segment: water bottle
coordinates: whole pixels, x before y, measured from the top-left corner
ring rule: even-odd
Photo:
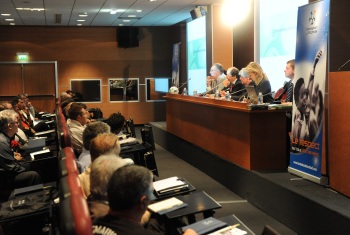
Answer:
[[[230,95],[229,91],[226,91],[225,97],[225,101],[226,99],[227,101],[230,100]]]
[[[193,92],[193,96],[197,96],[197,91],[196,88]]]
[[[187,89],[185,87],[183,90],[183,95],[187,95]]]
[[[220,98],[220,95],[219,90],[216,90],[215,94],[215,98],[218,99]]]
[[[263,96],[261,92],[259,92],[258,97],[258,104],[263,104]]]

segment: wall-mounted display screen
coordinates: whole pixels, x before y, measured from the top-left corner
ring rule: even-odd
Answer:
[[[171,78],[146,78],[146,101],[165,101],[164,97],[168,92],[171,85]]]
[[[70,82],[70,90],[71,90],[79,97],[82,102],[101,102],[101,79],[71,79]]]
[[[124,102],[127,101],[132,101],[136,102],[139,101],[139,79],[137,78],[111,78],[113,79],[109,79],[109,94],[110,100],[111,102],[116,101]]]
[[[206,44],[206,17],[205,16],[198,18],[187,23],[187,37],[186,41],[187,45],[187,57],[188,65],[187,78],[190,79],[188,83],[188,88],[189,94],[193,94],[192,93],[195,89],[199,92],[204,92],[206,88],[206,75],[207,77],[206,58],[207,51]]]

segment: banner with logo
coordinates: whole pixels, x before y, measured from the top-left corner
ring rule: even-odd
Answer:
[[[172,82],[171,86],[179,87],[179,72],[180,54],[180,43],[177,43],[173,45],[173,50],[172,67]]]
[[[291,150],[289,171],[302,177],[321,184],[326,180],[322,175],[321,171],[322,167],[322,143],[325,102],[324,100],[327,71],[328,31],[329,27],[329,0],[325,0],[299,7],[298,11],[297,38],[295,61],[294,94],[292,120]]]

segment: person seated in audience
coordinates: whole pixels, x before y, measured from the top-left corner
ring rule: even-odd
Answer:
[[[93,163],[99,156],[104,155],[114,156],[117,158],[121,158],[119,157],[120,151],[120,146],[118,142],[118,137],[114,134],[108,133],[104,133],[98,135],[90,141],[90,150],[91,162]],[[79,178],[85,195],[87,198],[90,194],[90,176],[91,164],[85,171],[79,175]],[[122,159],[122,161],[126,164],[134,164],[133,160],[129,158]]]
[[[88,123],[88,113],[86,110],[86,105],[82,103],[73,103],[69,109],[68,116],[69,114],[69,120],[68,118],[67,123],[71,139],[72,145],[73,148],[76,154],[80,154],[82,152],[83,146],[83,132],[87,123]]]
[[[264,72],[262,68],[258,63],[254,62],[250,62],[245,68],[245,69],[248,73],[250,78],[254,81],[255,85],[255,89],[257,93],[261,92],[263,96],[263,102],[266,103],[272,103],[274,100],[271,94],[271,86],[267,76]]]
[[[235,67],[231,67],[227,69],[227,74],[226,76],[229,82],[229,84],[223,88],[223,89],[220,93],[221,97],[225,97],[227,91],[230,93],[231,99],[236,100],[238,100],[240,96],[244,93],[244,86],[240,80],[239,70]]]
[[[88,198],[89,206],[90,211],[92,219],[95,219],[104,216],[108,213],[109,208],[108,203],[107,188],[108,182],[114,171],[127,164],[119,157],[117,157],[113,154],[105,154],[107,155],[102,155],[95,159],[91,165],[90,170],[89,179],[90,177],[89,191],[90,193]]]
[[[240,80],[244,86],[254,86],[255,82],[251,80],[247,71],[243,68],[244,69],[241,69],[239,73],[240,79]],[[248,97],[248,93],[245,91],[244,91],[241,96],[237,97],[234,97],[234,98],[239,100],[240,101],[246,101],[246,97]]]
[[[22,94],[18,94],[17,97],[21,98],[23,101],[26,108],[27,109],[29,110],[29,114],[31,115],[31,118],[34,122],[35,120],[36,115],[36,111],[35,109],[29,100],[29,96],[27,94],[21,93]]]
[[[27,137],[33,137],[35,133],[45,131],[49,129],[48,125],[44,122],[42,121],[38,122],[34,122],[34,120],[30,112],[28,106],[27,108],[22,98],[17,96],[13,99],[11,103],[13,107],[14,111],[18,113],[20,119],[20,123],[19,128],[25,133]]]
[[[119,113],[112,113],[108,118],[106,122],[111,128],[111,133],[113,133],[117,135],[119,135],[123,134],[122,131],[123,126],[124,128],[125,122],[125,117],[118,112]]]
[[[28,138],[27,137],[23,131],[22,129],[18,128],[18,130],[16,134],[15,135],[15,140],[21,143],[21,145],[23,145],[27,143],[28,142]],[[13,106],[12,106],[11,102],[5,101],[3,102],[2,103],[3,109],[0,110],[0,111],[5,110],[13,110]]]
[[[104,133],[110,133],[110,128],[108,124],[98,121],[90,123],[86,126],[86,127],[83,132],[83,150],[81,154],[79,156],[77,162],[79,168],[81,173],[82,173],[89,167],[91,163],[90,146],[91,140],[97,136],[98,135]]]
[[[68,92],[62,92],[60,95],[60,104],[61,104],[67,100],[72,98],[72,95],[67,93]]]
[[[163,234],[155,231],[148,230],[141,226],[141,221],[148,206],[150,204],[153,190],[153,174],[145,167],[134,165],[128,165],[118,168],[112,175],[108,183],[107,189],[108,201],[110,208],[107,215],[99,218],[94,222],[93,229],[93,234],[111,234],[115,233],[119,235],[137,235],[141,234],[146,235],[152,235]],[[188,235],[193,235],[197,234],[194,230],[189,229],[183,234]]]
[[[19,188],[34,185],[41,183],[41,179],[40,175],[36,172],[30,170],[30,165],[23,160],[21,154],[14,152],[13,148],[17,145],[13,138],[16,133],[17,133],[19,124],[19,116],[15,111],[11,110],[4,110],[0,112],[0,168],[7,173],[7,178],[1,180],[12,181],[13,179],[13,184],[8,186],[15,188]]]

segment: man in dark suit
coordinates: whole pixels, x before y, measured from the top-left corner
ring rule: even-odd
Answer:
[[[225,97],[227,91],[230,93],[231,99],[236,100],[238,100],[244,92],[244,87],[245,87],[242,83],[240,79],[239,70],[235,67],[231,67],[227,69],[227,78],[230,83],[221,91],[221,96],[224,97]]]

